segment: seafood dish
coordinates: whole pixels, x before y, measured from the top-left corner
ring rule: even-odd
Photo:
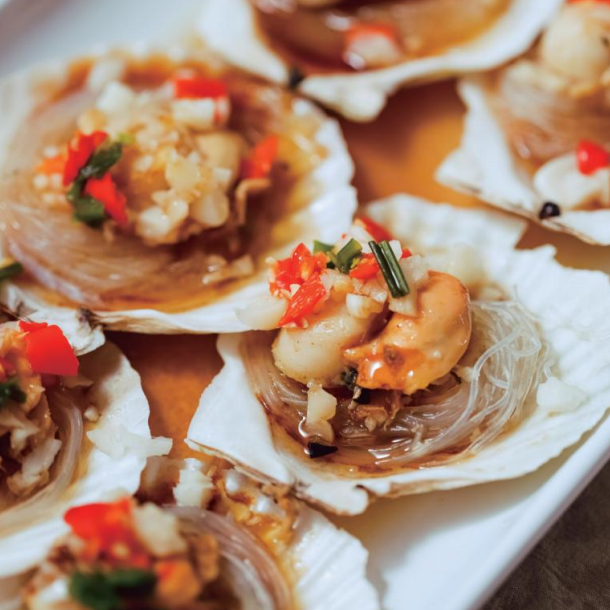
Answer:
[[[460,148],[449,156],[439,169],[438,180],[458,189],[473,193],[492,204],[535,220],[551,229],[569,233],[591,244],[610,245],[610,190],[609,130],[608,81],[610,73],[610,56],[605,41],[610,32],[610,5],[596,0],[585,0],[566,4],[544,31],[537,45],[522,57],[495,72],[466,78],[458,88],[468,110]]]
[[[166,454],[171,447],[171,439],[152,439],[148,425],[149,406],[140,384],[140,378],[116,346],[108,343],[88,354],[77,357],[58,325],[22,320],[4,322],[0,328],[0,579],[28,568],[43,555],[62,528],[59,516],[67,507],[78,502],[95,501],[117,485],[130,492],[136,491],[147,456]]]
[[[176,460],[150,460],[137,499],[123,495],[113,500],[71,507],[62,518],[70,530],[58,539],[46,557],[30,572],[10,582],[0,582],[0,591],[14,591],[15,605],[23,601],[26,609],[45,610],[122,607],[179,609],[266,610],[346,610],[356,605],[364,610],[375,610],[379,607],[376,594],[364,575],[366,552],[356,540],[334,526],[320,514],[286,495],[285,491],[260,486],[236,471],[187,459],[181,463]],[[340,583],[349,583],[349,590],[342,596],[333,596],[332,591]],[[325,570],[325,579],[316,578],[320,569]],[[153,498],[165,502],[161,507]]]
[[[21,74],[2,83],[0,105],[7,120],[0,135],[0,160],[4,178],[0,190],[3,255],[19,260],[26,272],[12,279],[3,304],[12,311],[24,306],[33,311],[55,306],[64,317],[74,308],[85,310],[89,326],[79,329],[83,335],[99,326],[143,332],[208,332],[240,330],[231,305],[261,289],[259,268],[266,257],[298,242],[300,237],[322,229],[335,237],[349,221],[356,202],[351,185],[352,166],[336,124],[308,103],[272,86],[178,51],[140,53],[112,50],[95,56]]]
[[[221,335],[217,345],[225,366],[203,395],[186,440],[191,447],[228,459],[254,476],[292,486],[299,496],[338,513],[353,514],[363,512],[374,498],[452,488],[519,476],[534,470],[576,441],[601,418],[610,403],[610,385],[598,377],[608,363],[608,347],[596,338],[595,328],[605,328],[604,313],[610,304],[610,285],[605,274],[562,268],[554,259],[554,249],[548,246],[532,250],[514,250],[525,225],[485,212],[456,209],[402,195],[366,207],[367,217],[358,220],[336,245],[315,242],[312,250],[301,244],[287,260],[271,261],[269,303],[259,309],[255,303],[240,313],[256,331],[240,335]],[[233,434],[237,426],[248,431],[247,445]],[[557,296],[567,282],[574,288],[569,298]],[[572,365],[577,351],[583,367]]]
[[[525,52],[534,41],[542,28],[562,4],[562,0],[539,0],[533,5],[529,0],[336,0],[325,2],[290,0],[203,0],[197,29],[205,44],[237,67],[292,88],[355,121],[371,121],[380,113],[390,95],[400,87],[493,68]]]

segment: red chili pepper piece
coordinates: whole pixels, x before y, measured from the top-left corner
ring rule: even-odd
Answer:
[[[173,79],[174,92],[174,96],[179,99],[186,98],[213,98],[228,97],[228,90],[226,85],[222,80],[199,77],[178,77]]]
[[[345,31],[345,41],[348,46],[356,40],[369,37],[380,36],[393,40],[397,39],[396,29],[392,24],[378,23],[368,23],[360,22],[352,25]]]
[[[610,166],[610,156],[606,150],[601,146],[593,142],[586,140],[581,140],[578,145],[576,153],[578,168],[581,173],[585,175],[590,175],[599,169]]]
[[[371,219],[365,216],[360,216],[356,221],[356,223],[360,223],[367,232],[372,236],[374,240],[378,242],[386,240],[389,241],[393,239],[392,234],[386,229]]]
[[[150,565],[150,558],[143,545],[137,537],[133,521],[131,503],[129,499],[123,499],[113,503],[95,503],[72,508],[65,513],[64,520],[70,527],[75,535],[86,543],[85,556],[91,561],[101,558],[119,564],[145,568]]]
[[[80,170],[87,162],[98,146],[99,146],[108,138],[108,134],[102,131],[96,131],[88,135],[77,132],[69,145],[68,152],[63,173],[63,185],[67,186],[75,180]]]
[[[326,290],[321,280],[320,276],[316,274],[311,276],[297,291],[290,300],[284,316],[279,321],[278,326],[281,327],[293,322],[300,325],[304,317],[313,312],[317,304],[323,300],[326,296]]]
[[[244,160],[241,173],[243,178],[265,178],[270,174],[272,167],[277,155],[279,144],[279,138],[275,134],[267,137],[254,146],[247,159]]]
[[[295,284],[302,284],[312,276],[315,272],[319,272],[326,268],[327,259],[323,253],[312,254],[305,244],[301,243],[295,249],[293,253],[290,257],[276,262],[274,270],[275,276],[270,285],[271,292],[274,293],[284,290],[290,291],[291,286]]]
[[[361,258],[356,267],[350,271],[349,276],[354,279],[364,280],[365,281],[374,278],[380,270],[380,268],[373,254],[365,253]],[[409,249],[403,247],[401,258],[401,260],[412,256],[412,254]]]
[[[58,174],[63,174],[65,169],[66,162],[67,160],[65,155],[58,155],[51,158],[47,158],[43,160],[37,168],[35,172],[47,175]]]
[[[73,349],[60,328],[55,325],[49,325],[45,323],[36,323],[20,321],[20,329],[25,332],[26,355],[34,372],[40,374],[71,376],[78,375],[79,363]]]
[[[86,183],[84,189],[84,193],[94,198],[102,203],[106,212],[120,225],[125,227],[128,223],[128,217],[126,211],[126,197],[117,188],[110,174],[106,173],[101,179],[90,178]]]

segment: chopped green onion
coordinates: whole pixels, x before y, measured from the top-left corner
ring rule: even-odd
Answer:
[[[361,254],[362,248],[361,244],[356,239],[350,239],[350,241],[340,249],[338,253],[330,252],[327,253],[330,260],[341,273],[349,273],[353,263],[357,257]]]
[[[152,572],[139,569],[121,569],[106,573],[100,571],[92,572],[77,571],[72,574],[69,586],[70,597],[85,607],[94,610],[121,610],[126,607],[125,600],[130,599],[142,602],[153,593],[157,580],[156,575]]]
[[[7,266],[0,268],[0,282],[10,278],[18,274],[23,271],[23,267],[20,262],[16,262],[5,265]]]
[[[130,145],[134,143],[135,139],[134,135],[129,133],[123,132],[122,132],[118,134],[117,140],[122,144],[126,145]]]
[[[17,378],[14,377],[0,383],[0,408],[4,406],[9,400],[22,404],[26,401],[27,397],[19,385]]]
[[[332,250],[333,246],[317,240],[314,240],[313,245],[313,253],[317,253],[321,252],[326,253]]]
[[[94,153],[87,162],[81,169],[79,173],[78,179],[87,179],[92,177],[98,179],[102,178],[110,168],[118,162],[122,155],[123,149],[123,145],[119,142],[115,142],[107,148],[103,148]]]
[[[87,196],[82,196],[72,202],[75,212],[74,210],[73,218],[78,221],[82,222],[93,228],[98,228],[107,218],[103,204],[93,197]]]
[[[407,281],[389,242],[385,240],[379,243],[370,240],[369,245],[379,265],[392,297],[397,298],[403,297],[408,295],[410,291]]]
[[[68,200],[74,208],[73,219],[82,222],[92,228],[99,228],[107,218],[103,203],[92,197],[83,195],[83,191],[86,181],[90,178],[101,179],[110,168],[118,162],[122,155],[123,145],[120,141],[112,143],[109,147],[100,149],[91,156],[85,165],[81,168],[77,177],[71,185],[66,194]]]
[[[358,373],[356,369],[352,368],[348,368],[347,370],[342,372],[341,379],[345,386],[353,393],[357,385],[356,380],[357,382]]]

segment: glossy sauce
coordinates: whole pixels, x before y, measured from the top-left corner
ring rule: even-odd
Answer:
[[[378,121],[370,124],[357,124],[341,121],[357,169],[355,181],[362,203],[400,192],[408,192],[434,201],[449,202],[460,207],[485,207],[473,197],[461,194],[439,184],[433,178],[436,167],[460,143],[463,109],[452,81],[402,91],[392,98]],[[110,339],[121,347],[142,376],[144,388],[151,405],[151,427],[153,434],[169,436],[175,440],[172,453],[176,458],[195,454],[183,442],[201,394],[221,367],[222,362],[215,349],[216,336],[168,336],[110,333]],[[563,264],[579,268],[600,269],[610,273],[610,258],[605,248],[589,246],[570,236],[549,231],[531,223],[521,243],[522,247],[531,248],[550,242],[558,249],[557,259]]]
[[[291,65],[297,66],[305,74],[327,73],[352,71],[353,67],[346,63],[344,56],[346,30],[354,24],[389,25],[395,30],[402,60],[435,55],[475,38],[489,28],[505,12],[510,0],[496,0],[492,2],[479,0],[385,0],[375,2],[370,0],[345,0],[332,7],[314,9],[294,6],[290,3],[273,5],[266,0],[251,0],[255,6],[260,30],[265,33],[270,44]]]

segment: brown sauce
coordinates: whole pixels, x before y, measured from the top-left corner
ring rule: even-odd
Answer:
[[[305,74],[319,74],[356,71],[344,59],[345,41],[345,29],[350,23],[391,25],[396,31],[396,35],[401,51],[401,61],[437,55],[457,45],[470,41],[485,32],[506,10],[511,0],[498,0],[493,3],[482,3],[477,0],[383,0],[375,2],[364,0],[347,0],[330,7],[314,8],[299,7],[288,3],[287,8],[271,6],[264,0],[251,0],[255,6],[259,27],[275,51],[289,63]],[[464,17],[468,12],[468,4],[482,6],[474,7],[466,22]],[[444,17],[439,21],[439,14]]]

